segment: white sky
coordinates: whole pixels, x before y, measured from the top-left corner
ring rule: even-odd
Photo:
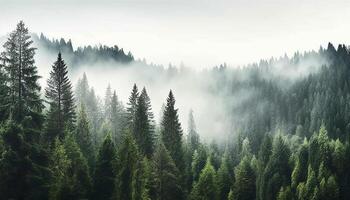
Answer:
[[[92,44],[98,44],[117,45],[133,53],[136,58],[146,58],[148,62],[166,65],[170,62],[177,65],[182,61],[187,65],[199,68],[210,67],[225,62],[231,65],[244,64],[273,56],[282,56],[285,52],[289,55],[298,50],[305,50],[318,49],[320,45],[325,46],[329,40],[335,44],[342,43],[350,44],[350,1],[340,0],[290,0],[286,1],[278,0],[175,0],[74,0],[0,0],[0,35],[4,35],[13,29],[19,20],[23,19],[32,32],[43,33],[50,37],[72,39],[74,46]]]

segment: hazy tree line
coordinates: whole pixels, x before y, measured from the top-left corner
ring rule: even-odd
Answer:
[[[73,45],[71,40],[66,41],[66,40],[62,38],[59,40],[52,40],[48,39],[45,35],[41,34],[39,36],[33,33],[33,40],[38,45],[48,50],[56,52],[60,52],[67,56],[67,61],[68,59],[70,65],[75,66],[91,63],[99,61],[112,61],[121,63],[126,64],[132,62],[134,58],[131,52],[124,52],[123,48],[120,48],[116,45],[111,47],[103,45],[95,46],[90,46],[79,47],[75,50],[73,49]]]
[[[335,50],[331,43],[328,48],[319,50],[318,56],[328,56],[332,64],[321,68],[319,72],[303,78],[286,88],[277,87],[279,82],[276,78],[263,79],[263,64],[241,70],[252,76],[244,80],[228,82],[223,75],[232,73],[224,67],[214,69],[211,74],[221,78],[212,92],[217,92],[217,87],[234,93],[242,87],[256,88],[259,92],[247,101],[241,103],[239,108],[228,106],[238,114],[249,115],[249,120],[239,121],[241,125],[237,129],[238,134],[223,143],[206,143],[202,141],[196,128],[193,111],[189,112],[187,131],[183,129],[179,120],[174,93],[170,91],[165,103],[160,122],[156,123],[147,90],[134,84],[126,106],[119,100],[117,92],[107,85],[104,99],[97,97],[85,74],[78,82],[74,90],[68,76],[68,68],[64,60],[64,53],[58,53],[57,59],[52,65],[51,72],[42,96],[34,59],[35,51],[27,28],[21,21],[7,39],[1,54],[0,83],[0,199],[160,199],[227,200],[276,199],[280,200],[325,199],[350,199],[350,173],[348,172],[350,157],[348,106],[349,98],[348,80],[350,61],[348,50],[344,45]],[[247,111],[249,106],[257,105],[258,101],[269,102],[261,111],[254,114],[254,107]],[[287,62],[298,62],[292,59]]]

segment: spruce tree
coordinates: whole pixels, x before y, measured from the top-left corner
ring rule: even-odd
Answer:
[[[8,75],[5,70],[6,63],[4,59],[2,59],[2,53],[0,56],[0,122],[6,120],[9,115],[9,112],[8,107],[10,106],[10,102],[8,97],[9,95],[10,89],[8,83]]]
[[[93,195],[94,199],[111,199],[113,192],[115,188],[115,184],[114,186],[116,175],[115,163],[116,157],[116,151],[115,146],[112,140],[110,135],[108,134],[105,139],[101,147],[100,148],[96,163],[96,167],[94,175],[94,186]]]
[[[18,122],[21,122],[27,115],[32,117],[34,126],[40,126],[42,122],[41,112],[43,107],[40,97],[40,87],[37,80],[41,77],[37,73],[37,68],[35,65],[34,57],[36,48],[32,47],[32,41],[28,30],[22,20],[17,25],[16,29],[11,33],[8,39],[3,46],[5,50],[3,54],[3,59],[5,62],[5,70],[8,75],[8,85],[10,89],[7,98],[8,98],[9,106],[7,107],[9,115]]]
[[[128,128],[131,130],[133,130],[133,127],[135,119],[135,115],[137,107],[137,103],[139,96],[139,94],[138,89],[136,84],[134,84],[132,90],[130,97],[129,95],[129,100],[127,104],[127,116]]]
[[[48,197],[50,173],[48,167],[47,168],[49,160],[47,154],[37,141],[39,141],[41,133],[32,128],[25,128],[29,125],[24,126],[17,123],[13,120],[9,120],[4,124],[4,128],[0,129],[0,133],[4,145],[0,163],[0,194],[2,199],[47,199]],[[22,120],[26,124],[32,123],[31,117],[27,117]]]
[[[118,97],[116,93],[116,91],[114,91],[111,100],[111,106],[110,104],[111,112],[110,120],[111,126],[113,139],[115,143],[116,144],[120,144],[120,143],[122,132],[124,128],[125,122],[124,118],[125,112],[122,104],[119,102]]]
[[[105,93],[104,106],[104,117],[108,119],[111,118],[111,108],[112,94],[112,90],[110,85],[109,83]]]
[[[68,169],[71,164],[71,160],[69,159],[68,158],[66,150],[64,146],[60,141],[58,138],[56,138],[53,145],[52,152],[50,158],[50,164],[49,166],[52,172],[52,174],[50,182],[49,199],[62,199],[62,191],[64,187],[68,187],[64,185],[67,184],[69,177],[67,177]]]
[[[199,178],[198,182],[194,185],[191,195],[191,199],[195,200],[199,199],[204,200],[214,200],[218,199],[218,192],[216,174],[214,167],[211,165],[210,158],[208,158],[205,166],[201,172]]]
[[[82,103],[78,115],[77,126],[76,128],[75,139],[80,148],[83,155],[87,160],[90,167],[92,171],[94,165],[95,159],[94,146],[92,137],[89,126],[89,122],[85,111],[85,107]]]
[[[241,161],[239,165],[235,168],[235,181],[233,187],[233,189],[234,199],[239,200],[252,200],[256,198],[256,186],[255,184],[256,180],[256,176],[254,171],[252,167],[251,166],[249,158],[246,155]]]
[[[166,106],[164,112],[162,121],[161,126],[161,137],[164,144],[167,148],[171,156],[179,170],[184,170],[184,165],[183,161],[184,159],[183,155],[182,142],[182,130],[181,125],[178,118],[178,109],[175,109],[175,99],[173,94],[171,90],[170,91],[167,100]]]
[[[288,146],[281,135],[277,135],[274,139],[273,144],[272,155],[271,155],[263,174],[262,190],[263,194],[263,199],[270,199],[276,197],[281,187],[284,187],[290,184],[291,170],[289,163],[290,154],[290,150]]]
[[[71,131],[73,130],[75,119],[76,118],[75,111],[75,107],[71,83],[68,77],[68,71],[66,65],[62,57],[60,52],[57,59],[53,65],[50,73],[50,77],[47,82],[47,86],[45,90],[45,96],[47,99],[50,106],[48,117],[48,121],[47,130],[49,141],[53,141],[53,139],[57,136],[62,139],[65,128]]]
[[[226,150],[224,154],[222,157],[221,163],[217,173],[217,179],[219,198],[221,200],[226,200],[228,197],[229,192],[232,184],[230,175],[229,170],[229,156],[227,151]]]
[[[193,181],[197,181],[199,177],[200,173],[205,166],[208,155],[207,154],[206,148],[202,145],[200,145],[198,149],[193,154],[192,162],[191,167],[192,165],[192,171]]]
[[[133,123],[133,133],[139,148],[140,148],[141,153],[145,155],[149,158],[151,157],[153,153],[154,139],[154,131],[152,119],[153,117],[153,113],[151,113],[150,102],[150,101],[145,88],[144,87],[138,99],[137,104],[135,115],[135,120]]]
[[[66,151],[67,157],[70,161],[70,165],[68,167],[66,176],[68,177],[63,185],[61,195],[61,199],[86,199],[90,197],[91,193],[92,185],[92,181],[90,175],[90,170],[86,159],[82,153],[72,133],[68,133],[65,138],[63,144]]]
[[[151,199],[176,200],[183,199],[184,197],[180,182],[179,175],[180,173],[176,167],[175,164],[166,148],[165,148],[164,144],[160,142],[160,144],[158,144],[153,157],[151,167],[151,175],[150,186],[151,184],[150,195]]]
[[[119,199],[133,199],[134,187],[135,181],[140,181],[135,179],[135,173],[137,168],[137,164],[139,159],[139,155],[136,143],[131,134],[128,131],[124,136],[123,141],[118,151],[118,159],[117,174],[116,181],[115,185],[116,187],[114,195],[114,198]]]
[[[192,109],[191,109],[188,116],[188,130],[187,141],[190,146],[191,150],[193,151],[197,149],[199,144],[199,136],[196,129],[196,125],[194,120],[193,111]]]

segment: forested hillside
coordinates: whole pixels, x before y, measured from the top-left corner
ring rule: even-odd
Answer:
[[[350,92],[349,87],[350,67],[350,51],[344,44],[335,48],[330,42],[327,48],[321,48],[316,52],[297,53],[291,58],[283,57],[235,68],[224,65],[197,72],[183,68],[154,66],[135,60],[131,53],[125,54],[121,48],[104,46],[73,49],[71,41],[50,41],[44,35],[32,37],[22,20],[7,38],[1,54],[0,77],[0,199],[138,199],[177,200],[181,199],[200,200],[307,200],[350,199],[350,141]],[[168,94],[162,98],[164,103],[157,117],[147,88],[142,85],[133,84],[127,102],[123,103],[113,85],[106,85],[103,98],[99,97],[85,72],[76,84],[71,83],[69,69],[77,69],[92,62],[102,62],[107,61],[122,64],[127,68],[136,68],[135,77],[147,74],[147,78],[155,85],[169,82],[178,83],[182,80],[192,80],[191,86],[167,89]],[[189,111],[185,128],[180,118],[177,100],[182,89],[194,94],[205,94],[209,104],[199,117],[195,109]],[[44,85],[38,84],[41,78],[34,58],[37,51],[44,50],[35,48],[34,39],[37,47],[56,53],[56,60],[49,65],[50,73]],[[197,118],[207,118],[205,127],[226,125],[208,138],[202,137],[202,131],[213,131],[196,125]],[[220,111],[220,115],[211,111]]]

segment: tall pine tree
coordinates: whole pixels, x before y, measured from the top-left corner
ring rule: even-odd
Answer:
[[[53,141],[53,139],[57,136],[62,139],[63,135],[65,129],[72,131],[73,129],[76,116],[75,113],[75,107],[71,83],[68,77],[68,72],[66,64],[62,58],[61,54],[59,52],[57,60],[53,65],[50,73],[50,77],[47,82],[47,87],[45,90],[45,95],[47,99],[50,106],[48,117],[48,122],[47,129],[49,141]]]
[[[37,73],[37,68],[35,65],[34,57],[36,48],[32,47],[32,41],[28,30],[22,20],[17,25],[16,29],[11,33],[8,39],[3,46],[5,50],[3,54],[3,59],[6,63],[4,68],[9,77],[8,80],[8,85],[10,89],[8,96],[7,96],[9,104],[8,108],[9,110],[9,115],[18,122],[21,122],[25,116],[31,116],[33,120],[33,124],[39,126],[42,124],[42,118],[41,113],[43,106],[40,97],[40,87],[37,80],[41,77]]]
[[[175,109],[175,99],[173,94],[171,90],[170,91],[167,100],[166,106],[163,115],[163,117],[161,125],[161,137],[164,144],[168,150],[170,154],[176,165],[181,171],[184,170],[184,164],[183,160],[184,160],[183,154],[182,143],[182,130],[181,125],[178,118],[178,109]]]
[[[145,88],[144,87],[138,99],[137,104],[135,115],[135,120],[133,123],[133,133],[141,152],[149,158],[151,157],[153,153],[154,139],[154,131],[152,119],[153,118],[153,114],[150,107],[150,101],[147,92]]]
[[[110,135],[108,134],[105,139],[99,151],[99,153],[97,159],[95,172],[94,177],[94,192],[93,190],[94,195],[94,199],[111,199],[115,187],[114,182],[115,184],[116,171],[115,167],[116,155],[116,151],[115,146],[112,140]]]

